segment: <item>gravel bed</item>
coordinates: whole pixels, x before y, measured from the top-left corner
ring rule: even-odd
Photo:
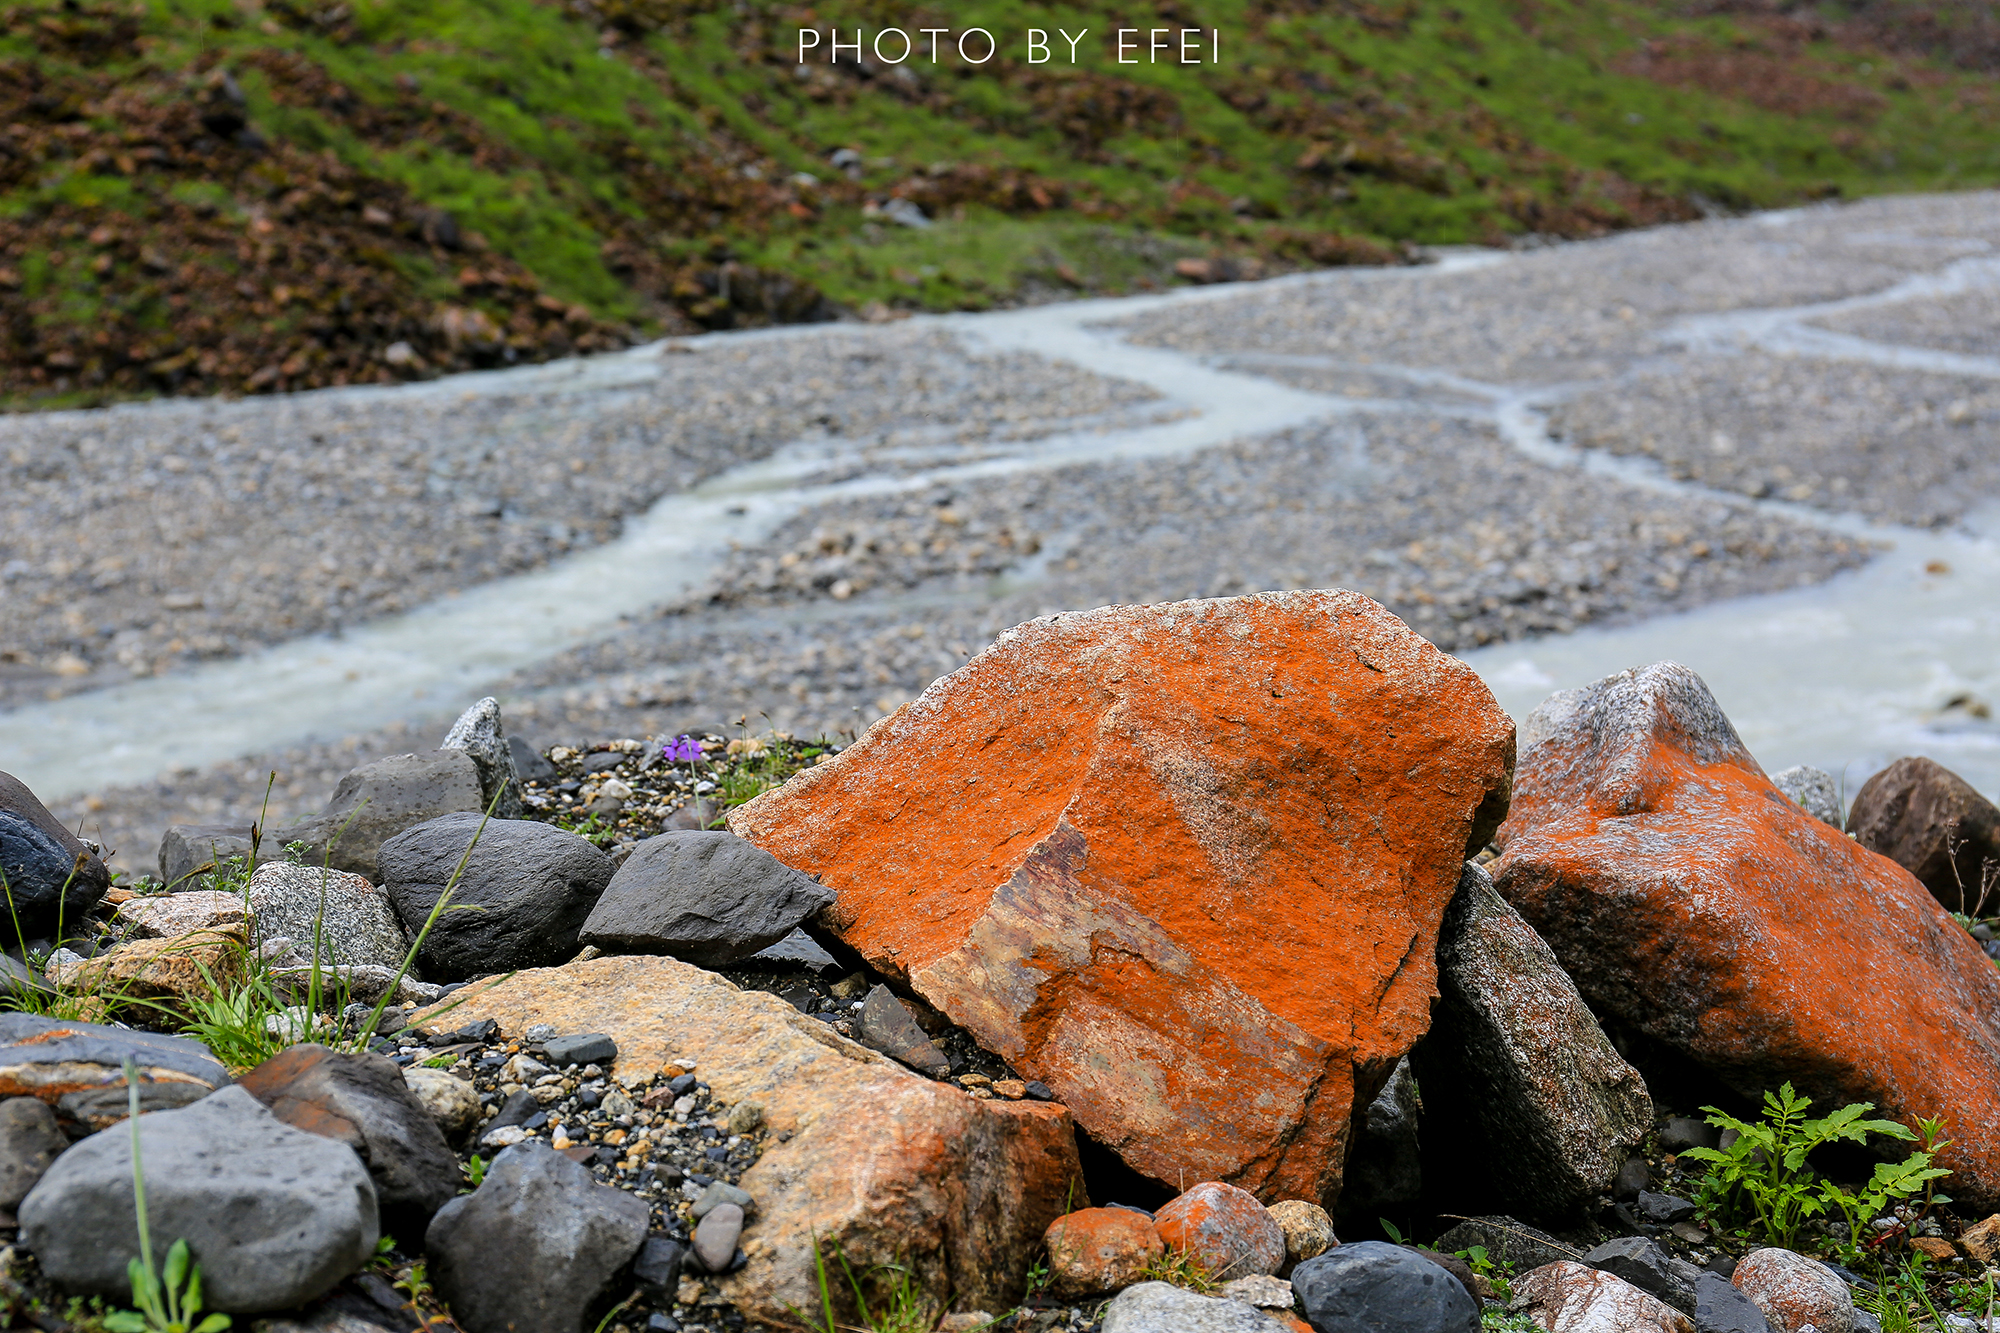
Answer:
[[[395,612],[616,537],[624,520],[663,496],[799,439],[850,445],[859,437],[883,447],[1025,437],[1147,403],[1154,393],[1026,354],[972,355],[935,326],[704,343],[696,354],[647,356],[622,383],[579,365],[576,388],[547,368],[530,380],[457,381],[392,393],[362,391],[0,417],[0,486],[9,494],[9,521],[0,534],[0,706],[89,688]]]
[[[1828,316],[1811,321],[1816,327],[1886,343],[1927,348],[1960,354],[1993,357],[2000,356],[2000,293],[1987,289],[1924,302],[1910,302]]]
[[[1119,322],[1135,342],[1211,354],[1252,351],[1328,356],[1439,369],[1494,383],[1528,384],[1604,378],[1632,359],[1671,348],[1664,334],[1682,316],[1749,307],[1785,307],[1870,293],[1949,258],[2000,243],[2000,212],[1992,193],[1891,200],[1673,227],[1524,254],[1484,267],[1393,278],[1355,274],[1247,291],[1203,305],[1199,319],[1173,307]]]
[[[1565,401],[1551,413],[1552,428],[1574,445],[1658,459],[1673,477],[1748,496],[1770,496],[1920,527],[1945,526],[2000,492],[2000,382],[1850,364],[1832,378],[1820,364],[1750,352],[1725,358],[1694,358],[1669,368],[1639,372]]]
[[[821,507],[783,527],[766,547],[738,554],[705,602],[679,608],[542,663],[499,685],[509,729],[544,747],[592,738],[786,731],[805,737],[856,732],[960,665],[1008,626],[1064,608],[1225,595],[1275,587],[1351,587],[1376,598],[1447,651],[1690,608],[1713,600],[1815,582],[1866,557],[1862,543],[1733,506],[1642,492],[1525,460],[1483,425],[1370,416],[1311,427],[1166,463],[1100,464]],[[55,804],[59,817],[122,852],[118,865],[147,870],[167,824],[255,817],[274,768],[270,823],[319,810],[346,769],[379,755],[435,746],[453,720],[444,714],[425,722],[271,754]]]

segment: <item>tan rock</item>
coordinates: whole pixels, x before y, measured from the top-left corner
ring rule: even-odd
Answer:
[[[1050,1292],[1060,1298],[1071,1299],[1120,1290],[1142,1280],[1147,1266],[1165,1255],[1165,1245],[1149,1217],[1135,1211],[1113,1208],[1087,1208],[1059,1217],[1047,1229],[1044,1239],[1050,1271]]]
[[[114,923],[132,926],[138,936],[146,938],[169,938],[203,929],[243,924],[247,919],[242,896],[216,891],[202,890],[168,894],[135,896],[120,904],[113,916]]]
[[[1283,1233],[1286,1253],[1284,1272],[1301,1262],[1318,1256],[1339,1244],[1331,1217],[1324,1208],[1306,1200],[1284,1200],[1269,1206],[1268,1211]]]
[[[1066,614],[1020,625],[832,759],[733,813],[731,828],[839,893],[819,923],[1060,1097],[1094,1138],[1160,1182],[1220,1180],[1268,1198],[1334,1199],[1357,1096],[1367,1100],[1428,1025],[1438,925],[1469,847],[1482,846],[1505,807],[1513,727],[1478,678],[1365,597],[1338,591],[1284,593]]]
[[[1958,1239],[1967,1255],[1982,1264],[1990,1267],[2000,1263],[2000,1213],[1996,1213],[1967,1228]]]
[[[478,1094],[470,1082],[443,1069],[412,1067],[404,1071],[404,1078],[409,1088],[447,1137],[456,1140],[473,1127],[481,1117],[483,1110]],[[623,1143],[623,1135],[621,1131],[615,1141],[606,1136],[607,1141]]]
[[[245,973],[245,934],[240,926],[200,930],[166,939],[141,939],[124,944],[99,957],[69,966],[60,974],[63,989],[135,1000],[162,1000],[170,1003],[209,997],[239,981]]]
[[[1070,1201],[1083,1201],[1073,1127],[1063,1107],[1038,1102],[976,1101],[962,1091],[911,1073],[768,994],[741,991],[721,977],[666,957],[605,957],[476,984],[453,995],[452,1024],[494,1018],[509,1039],[536,1023],[610,1036],[619,1046],[619,1064],[653,1071],[669,1061],[698,1069],[717,1099],[761,1105],[766,1136],[762,1155],[740,1182],[756,1201],[757,1215],[739,1242],[751,1260],[742,1271],[715,1281],[750,1319],[790,1327],[794,1309],[822,1322],[815,1269],[815,1241],[824,1255],[836,1246],[858,1274],[901,1262],[933,1293],[949,1292],[959,1307],[1011,1308],[1044,1231]],[[839,1309],[835,1318],[854,1320],[855,1310]]]
[[[1696,1333],[1691,1318],[1617,1276],[1570,1261],[1558,1261],[1532,1270],[1513,1282],[1514,1300],[1510,1310],[1525,1314],[1539,1327],[1551,1333]]]

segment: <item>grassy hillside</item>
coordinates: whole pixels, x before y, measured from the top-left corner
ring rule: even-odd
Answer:
[[[2000,180],[2000,121],[1991,15],[1982,4],[1927,5],[1919,23],[1883,0],[1844,11],[1772,10],[1756,0],[1681,6],[1632,0],[1174,0],[1150,21],[1220,31],[1219,64],[1115,64],[1116,9],[985,0],[926,9],[855,0],[808,5],[716,0],[122,0],[7,5],[0,43],[0,312],[0,400],[30,406],[153,392],[258,391],[393,379],[614,346],[646,334],[915,309],[975,308],[1069,292],[1117,292],[1318,265],[1395,260],[1410,245],[1563,236],[1845,194],[1987,185]],[[797,29],[974,26],[1002,39],[989,63],[960,61],[947,38],[938,62],[797,64]],[[1027,61],[1028,28],[1089,30],[1076,63]]]

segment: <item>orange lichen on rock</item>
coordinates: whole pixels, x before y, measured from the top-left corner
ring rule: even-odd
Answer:
[[[1803,812],[1771,784],[1695,672],[1666,662],[1555,695],[1527,722],[1512,810],[1498,835],[1504,854],[1491,866],[1495,885],[1549,944],[1596,1014],[1680,1052],[1752,1100],[1789,1079],[1823,1113],[1860,1100],[1900,1123],[1942,1113],[1955,1143],[1939,1160],[1957,1173],[1949,1192],[1983,1207],[2000,1203],[2000,971],[1909,872]]]
[[[1026,623],[873,728],[849,750],[735,812],[731,828],[838,893],[818,924],[1056,1092],[1092,1136],[1157,1181],[1224,1180],[1269,1198],[1334,1198],[1357,1092],[1365,1101],[1428,1025],[1438,926],[1469,847],[1481,846],[1505,810],[1514,728],[1477,677],[1364,596],[1339,591],[1280,593],[1059,615]]]

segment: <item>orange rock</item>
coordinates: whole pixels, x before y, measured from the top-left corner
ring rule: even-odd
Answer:
[[[1620,674],[1546,701],[1527,724],[1512,810],[1498,837],[1504,853],[1491,867],[1496,886],[1550,945],[1594,1011],[1690,1057],[1752,1100],[1789,1079],[1823,1114],[1853,1101],[1873,1102],[1879,1115],[1906,1123],[1944,1113],[1955,1143],[1940,1160],[1956,1172],[1951,1194],[1989,1208],[2000,1195],[2000,971],[1908,872],[1804,813],[1771,785],[1695,672],[1668,662]]]
[[[1220,1182],[1201,1182],[1155,1212],[1154,1227],[1168,1248],[1192,1255],[1213,1279],[1224,1280],[1276,1273],[1286,1258],[1286,1236],[1278,1221],[1248,1192]]]
[[[1475,675],[1358,593],[1280,593],[1059,615],[1025,623],[872,728],[855,746],[735,812],[730,827],[838,892],[818,923],[1055,1092],[1090,1134],[1155,1181],[1226,1180],[1266,1197],[1333,1201],[1357,1095],[1365,1103],[1428,1025],[1438,927],[1469,845],[1481,846],[1505,809],[1513,726]]]
[[[1051,1224],[1043,1238],[1048,1257],[1051,1293],[1063,1298],[1073,1298],[1120,1290],[1141,1280],[1147,1265],[1165,1255],[1165,1245],[1151,1220],[1137,1211],[1114,1208],[1088,1208],[1064,1215]]]

